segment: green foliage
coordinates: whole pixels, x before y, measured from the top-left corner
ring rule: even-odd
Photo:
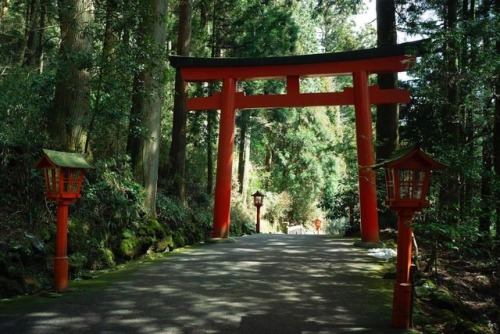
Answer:
[[[177,198],[168,197],[161,193],[158,199],[158,221],[164,228],[167,235],[172,235],[175,247],[180,247],[197,243],[206,240],[209,236],[212,225],[211,216],[211,211],[210,207],[204,207],[198,206],[194,202],[193,207],[189,207],[180,202]]]
[[[96,169],[88,173],[82,192],[82,198],[78,203],[76,215],[90,224],[90,230],[104,239],[109,239],[121,234],[125,230],[131,227],[139,227],[143,221],[144,209],[143,211],[142,204],[144,200],[144,192],[141,186],[133,181],[127,160],[124,158],[120,160],[111,159],[100,161],[95,164]]]
[[[267,192],[265,195],[265,213],[263,216],[263,218],[268,220],[271,224],[280,223],[284,222],[288,217],[293,208],[292,207],[293,202],[291,196],[287,192],[283,192],[278,194]]]
[[[230,229],[229,234],[232,236],[239,236],[251,234],[255,232],[256,228],[254,218],[248,211],[246,211],[242,205],[236,205],[231,208],[231,216]]]

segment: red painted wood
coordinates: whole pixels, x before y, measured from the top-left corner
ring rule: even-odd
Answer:
[[[397,250],[397,256],[396,281],[399,283],[410,283],[410,273],[412,250],[412,229],[410,225],[412,221],[414,211],[409,209],[407,213],[399,211],[398,218],[398,227]]]
[[[68,212],[68,207],[71,201],[61,200],[58,201],[57,218],[57,228],[54,263],[54,289],[59,292],[63,292],[67,289],[68,283],[68,268],[67,245]]]
[[[257,208],[256,225],[256,232],[259,233],[260,233],[260,210],[261,206],[259,205],[257,205],[256,208]]]
[[[368,75],[372,73],[395,72],[405,71],[414,60],[415,56],[398,55],[346,61],[332,61],[301,64],[267,65],[250,66],[180,67],[183,78],[186,82],[224,81],[222,93],[216,93],[210,97],[189,98],[186,103],[189,110],[221,109],[221,113],[216,188],[215,193],[213,238],[227,238],[229,229],[231,192],[231,180],[234,137],[235,109],[242,109],[344,105],[354,105],[356,112],[356,125],[358,152],[360,205],[361,216],[362,242],[379,242],[376,194],[375,173],[369,166],[375,165],[372,132],[372,121],[370,105],[409,102],[409,93],[402,89],[381,90],[376,86],[368,87]],[[353,75],[353,88],[346,88],[341,92],[314,93],[300,94],[300,77]],[[246,96],[241,92],[236,92],[236,81],[241,80],[255,80],[257,79],[285,79],[287,83],[287,93],[280,95],[264,95]]]
[[[354,104],[354,90],[350,87],[345,88],[343,92],[317,93],[308,93],[298,94],[298,86],[292,88],[288,87],[289,93],[280,95],[258,95],[246,96],[241,92],[236,93],[236,100],[235,105],[236,109],[278,108],[297,107],[303,107],[345,105],[350,105]],[[405,90],[399,89],[382,90],[375,86],[369,86],[370,104],[379,104],[406,103],[410,101],[409,93]],[[187,99],[187,106],[188,110],[220,110],[222,105],[221,93],[216,93],[210,97],[195,97]]]
[[[288,76],[287,79],[287,94],[288,96],[292,96],[299,95],[300,93],[300,77],[298,76]]]
[[[233,78],[224,79],[222,93],[222,105],[220,119],[220,124],[218,150],[214,210],[213,238],[227,238],[229,235],[231,192],[233,155],[233,151],[235,132],[235,102],[236,82]]]
[[[375,163],[373,144],[373,139],[372,118],[369,100],[368,77],[368,73],[359,71],[353,74],[355,102],[356,138],[357,146],[359,171],[358,169],[359,179],[360,213],[361,223],[361,238],[363,242],[379,242],[379,237],[375,171],[371,168]]]
[[[401,208],[398,211],[398,226],[397,249],[396,280],[394,286],[392,326],[399,328],[409,328],[410,324],[411,306],[411,288],[412,288],[410,275],[412,251],[412,229],[410,225],[413,219],[414,210]]]
[[[185,67],[181,68],[182,77],[185,81],[192,82],[220,81],[226,78],[233,78],[237,80],[253,80],[257,79],[286,78],[292,76],[308,77],[325,76],[350,75],[354,70],[372,73],[397,72],[406,71],[413,62],[415,58],[414,56],[400,55],[393,56],[359,60],[305,64],[261,66],[237,67]]]

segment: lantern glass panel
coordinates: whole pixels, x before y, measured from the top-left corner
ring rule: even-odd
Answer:
[[[62,171],[64,176],[63,185],[63,191],[67,193],[78,193],[79,191],[79,187],[81,175],[81,170],[77,169],[66,169]]]
[[[387,168],[385,171],[386,183],[387,191],[387,195],[388,199],[393,199],[395,198],[394,181],[394,170],[391,168]]]
[[[422,197],[422,193],[425,176],[425,172],[422,170],[399,170],[399,187],[400,199],[411,199],[420,200]]]
[[[262,203],[262,196],[257,195],[255,196],[254,197],[254,204],[257,205],[263,204]]]
[[[47,194],[58,194],[59,192],[59,172],[60,172],[59,168],[46,168],[44,169],[45,173],[46,184],[47,190]]]

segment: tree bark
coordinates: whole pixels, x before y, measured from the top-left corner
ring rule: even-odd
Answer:
[[[7,15],[9,7],[10,0],[4,0],[0,1],[0,31],[4,31],[3,28],[3,20],[6,15]]]
[[[30,0],[28,7],[26,21],[26,44],[23,49],[22,62],[23,66],[29,66],[36,67],[40,74],[43,70],[42,64],[43,52],[43,37],[45,26],[46,0]]]
[[[110,61],[113,57],[113,54],[118,40],[115,34],[113,27],[115,20],[117,5],[117,0],[108,0],[106,3],[106,16],[102,50],[101,57],[101,62],[99,68],[96,89],[94,106],[89,126],[88,134],[86,139],[84,152],[87,153],[90,149],[90,143],[93,134],[95,121],[100,112],[101,96],[103,89],[103,82],[104,78],[108,73],[108,69]]]
[[[209,196],[213,193],[214,185],[214,165],[215,167],[213,149],[215,134],[215,126],[217,119],[217,111],[213,110],[207,110],[207,137],[206,141],[207,147],[207,187],[206,191]]]
[[[247,156],[248,156],[247,151],[249,152],[250,130],[248,123],[250,118],[250,112],[247,110],[240,113],[239,121],[240,137],[239,135],[238,151],[239,155],[238,160],[238,173],[239,193],[245,194],[244,190],[247,188],[245,184],[247,171],[247,163],[248,165]]]
[[[382,105],[377,105],[376,134],[376,156],[378,161],[382,161],[387,159],[391,156],[392,152],[398,148],[399,142],[399,108],[398,104],[384,104]],[[377,46],[380,47],[388,46],[397,44],[397,37],[395,13],[395,0],[376,0],[377,24]],[[386,73],[377,75],[377,82],[381,89],[393,89],[397,88],[397,73]]]
[[[442,114],[441,124],[442,122],[443,143],[446,148],[452,152],[457,152],[461,144],[460,139],[460,124],[462,120],[459,113],[458,83],[457,82],[458,69],[457,64],[458,45],[450,38],[444,47],[445,49],[444,55],[446,67],[446,78],[447,100],[446,107]],[[441,185],[439,197],[439,203],[443,208],[447,208],[446,212],[452,212],[460,206],[460,195],[461,191],[459,186],[460,180],[457,169],[449,168],[447,173],[443,174],[441,181]],[[445,16],[445,22],[444,26],[448,33],[453,34],[457,21],[457,0],[447,0],[445,6],[446,11]],[[450,217],[449,220],[456,220],[457,217]]]
[[[83,148],[90,106],[90,68],[92,47],[91,42],[91,35],[85,31],[93,20],[93,6],[91,0],[59,0],[61,36],[61,43],[59,52],[60,64],[58,68],[54,102],[54,107],[48,118],[48,129],[49,137],[59,148],[77,151]]]
[[[492,204],[491,197],[491,179],[492,159],[489,140],[484,139],[482,146],[482,150],[483,170],[481,178],[481,213],[479,219],[479,230],[482,234],[478,241],[481,242],[489,238],[490,229],[491,223],[490,219],[491,219]]]
[[[144,185],[144,175],[143,154],[145,135],[142,127],[143,121],[145,86],[144,88],[145,78],[145,72],[139,72],[134,75],[133,82],[129,123],[127,146],[126,150],[130,157],[131,161],[131,166],[133,175],[136,182]]]
[[[185,202],[186,198],[185,193],[185,170],[186,148],[186,135],[187,113],[186,99],[187,95],[187,84],[183,81],[179,69],[176,73],[173,119],[172,140],[170,151],[170,172],[173,183],[171,192],[176,195],[181,202]],[[177,45],[177,55],[188,56],[189,52],[191,36],[191,26],[192,0],[181,0],[179,4],[179,21]]]
[[[134,77],[134,87],[131,114],[131,124],[140,124],[141,135],[137,136],[137,133],[129,134],[130,144],[129,148],[135,173],[139,178],[143,175],[141,182],[145,188],[146,192],[145,204],[149,218],[156,219],[156,203],[159,157],[159,153],[161,134],[161,111],[164,100],[164,93],[165,59],[164,54],[167,28],[166,23],[166,17],[168,6],[168,0],[148,0],[141,9],[141,30],[138,37],[142,39],[142,46],[151,51],[144,60],[144,68]]]
[[[500,184],[500,82],[497,77],[495,87],[495,97],[494,104],[495,102],[494,115],[493,138],[493,155],[494,171],[497,182],[497,185]],[[496,238],[500,240],[500,188],[497,186],[495,199],[496,201],[495,205],[496,211]],[[494,13],[498,17],[500,10],[500,0],[495,0],[495,4]],[[500,54],[500,42],[498,39],[496,42],[496,50],[497,58]]]

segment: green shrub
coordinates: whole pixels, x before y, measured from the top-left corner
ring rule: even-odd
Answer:
[[[237,205],[231,208],[230,236],[238,236],[255,233],[256,229],[255,223],[253,218],[241,205]]]
[[[164,228],[167,234],[173,235],[173,241],[176,247],[183,247],[183,246],[197,243],[206,240],[212,227],[212,219],[211,221],[212,210],[210,206],[199,206],[195,203],[192,207],[182,204],[177,198],[165,196],[163,193],[159,193],[158,200],[158,221]]]

